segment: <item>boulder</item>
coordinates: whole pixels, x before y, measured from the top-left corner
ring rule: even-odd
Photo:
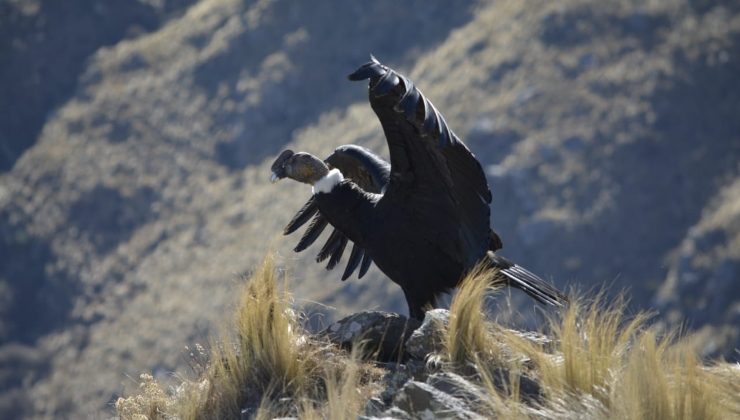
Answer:
[[[415,381],[409,381],[399,392],[394,399],[394,406],[410,414],[412,418],[425,419],[483,419],[486,418],[472,411],[465,401],[454,397],[426,383]]]
[[[346,349],[359,348],[364,357],[369,357],[382,362],[401,362],[407,358],[404,344],[415,329],[419,327],[419,321],[407,318],[399,314],[374,311],[367,311],[354,314],[346,317],[329,326],[322,334],[326,335],[330,341]]]
[[[444,348],[444,333],[449,323],[449,311],[445,309],[434,309],[426,312],[424,319],[420,326],[414,330],[406,342],[406,351],[410,357],[419,360],[425,360],[428,355],[442,352]]]

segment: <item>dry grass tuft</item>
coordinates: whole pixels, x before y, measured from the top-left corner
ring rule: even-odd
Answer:
[[[740,367],[724,363],[707,366],[698,358],[689,340],[680,339],[677,334],[660,334],[648,325],[648,315],[642,313],[626,319],[624,299],[606,305],[601,294],[589,304],[582,299],[573,299],[569,307],[549,319],[547,335],[550,341],[528,337],[487,320],[484,314],[484,302],[495,272],[476,268],[462,283],[451,305],[449,324],[446,331],[443,369],[454,370],[477,382],[483,399],[476,409],[484,416],[501,418],[666,419],[723,419],[740,417]],[[139,392],[115,403],[119,416],[124,419],[184,419],[239,418],[246,407],[253,407],[254,411],[246,413],[250,418],[265,419],[284,416],[295,416],[306,419],[336,419],[357,418],[368,398],[382,389],[381,378],[383,371],[360,360],[361,348],[356,347],[353,354],[348,354],[305,333],[290,308],[287,292],[279,290],[274,260],[269,256],[246,284],[236,311],[231,334],[212,347],[210,358],[198,380],[186,381],[168,393],[149,375],[142,375]]]
[[[612,305],[604,306],[602,296],[598,295],[590,305],[576,299],[559,317],[550,318],[550,334],[557,344],[556,350],[562,357],[558,360],[551,357],[539,357],[536,353],[532,355],[539,368],[539,375],[549,392],[558,395],[564,393],[589,394],[606,404],[609,402],[608,385],[615,373],[619,372],[630,349],[631,342],[643,331],[649,315],[639,314],[625,323],[625,301],[619,297]]]
[[[301,335],[294,315],[289,306],[287,293],[279,290],[274,259],[269,255],[246,285],[236,312],[234,324],[234,335],[229,341],[235,345],[226,344],[216,345],[211,358],[210,375],[213,379],[204,405],[198,408],[198,418],[211,415],[215,418],[238,417],[242,408],[248,405],[253,406],[263,399],[271,400],[303,393],[312,383],[311,379],[319,367],[317,353],[322,349],[312,345]]]
[[[314,400],[305,400],[300,408],[298,417],[302,419],[317,419],[340,420],[355,418],[361,414],[368,399],[374,394],[383,390],[379,385],[381,371],[370,369],[360,359],[360,351],[355,349],[348,359],[345,359],[344,363],[335,369],[325,371],[326,399],[318,403]]]
[[[713,374],[702,365],[693,348],[683,342],[673,343],[670,338],[658,338],[653,331],[647,331],[636,340],[619,381],[611,389],[613,403],[610,410],[613,418],[639,419],[723,419],[740,416],[740,395],[730,382],[726,382],[720,376]],[[737,384],[738,376],[733,379]]]
[[[486,320],[484,309],[484,298],[486,294],[495,290],[491,285],[490,279],[496,274],[495,270],[487,269],[482,266],[477,266],[462,281],[450,305],[449,316],[449,324],[445,338],[446,357],[453,364],[462,365],[468,362],[479,359],[486,360],[493,358],[498,347],[489,330],[493,325]]]
[[[507,333],[499,325],[489,321],[485,315],[485,297],[498,289],[490,281],[498,275],[496,270],[479,266],[470,272],[462,281],[450,305],[449,324],[445,337],[446,358],[451,364],[451,368],[467,373],[470,367],[474,369],[489,397],[484,403],[487,414],[515,419],[524,417],[524,406],[520,400],[520,382],[524,369],[522,364],[523,360],[514,356],[506,345],[499,337]]]
[[[139,394],[118,401],[116,408],[120,417],[126,419],[206,419],[239,418],[244,407],[257,407],[254,413],[247,413],[257,419],[294,415],[335,419],[354,417],[359,414],[365,402],[377,388],[379,371],[358,359],[355,355],[348,355],[327,343],[306,335],[289,306],[289,295],[278,288],[278,277],[273,256],[268,256],[246,284],[238,304],[230,334],[213,346],[208,365],[204,367],[202,377],[195,381],[186,381],[171,395],[166,394],[151,376],[145,375]]]
[[[714,373],[702,364],[689,342],[672,333],[660,334],[648,325],[649,314],[641,313],[629,319],[624,318],[625,302],[622,298],[607,306],[600,294],[590,305],[577,299],[558,317],[551,318],[549,335],[553,340],[553,345],[548,349],[513,335],[506,335],[504,339],[510,346],[527,355],[533,362],[533,374],[537,375],[545,398],[541,405],[548,417],[571,418],[575,417],[613,419],[720,419],[736,417],[740,412],[740,397],[728,379]],[[740,378],[736,373],[735,382]]]
[[[503,418],[673,419],[714,419],[737,418],[740,414],[740,367],[724,364],[708,367],[699,360],[689,340],[680,339],[676,333],[660,334],[648,324],[649,314],[641,313],[629,318],[625,316],[626,302],[621,296],[608,305],[601,293],[589,303],[575,298],[569,307],[549,318],[547,335],[552,339],[549,343],[537,342],[487,321],[483,312],[485,297],[490,290],[489,280],[495,273],[476,269],[463,282],[451,305],[446,341],[447,357],[452,367],[473,366],[487,397],[484,406],[485,414]],[[525,402],[520,388],[522,380],[534,378],[540,386],[539,398]]]
[[[171,412],[173,403],[167,394],[154,379],[154,377],[148,374],[140,374],[139,394],[128,398],[119,398],[116,403],[115,406],[119,416],[124,419],[152,419],[159,418]]]

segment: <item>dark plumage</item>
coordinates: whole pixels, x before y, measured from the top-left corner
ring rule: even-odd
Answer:
[[[566,297],[534,274],[494,253],[502,246],[500,238],[489,227],[491,194],[482,167],[475,157],[450,129],[441,115],[427,98],[408,79],[373,59],[349,76],[350,80],[369,80],[369,101],[382,125],[390,151],[390,165],[366,149],[352,145],[339,147],[323,162],[305,153],[283,152],[273,166],[273,178],[287,177],[315,185],[318,176],[329,178],[330,169],[338,169],[345,176],[324,192],[316,192],[285,228],[286,235],[293,232],[313,217],[312,222],[296,248],[298,252],[312,244],[327,225],[331,224],[335,229],[319,253],[317,262],[329,258],[329,270],[338,263],[349,241],[354,243],[342,280],[350,276],[361,263],[360,277],[364,274],[372,261],[393,281],[402,287],[412,318],[421,319],[427,306],[436,307],[438,295],[454,288],[465,274],[480,262],[499,269],[502,275],[499,280],[524,291],[542,303],[560,306],[567,301]]]
[[[363,147],[352,145],[339,146],[324,162],[330,167],[339,169],[346,178],[352,180],[364,190],[373,193],[380,193],[388,183],[390,174],[390,164]],[[315,242],[328,224],[328,220],[320,213],[314,198],[312,196],[293,218],[284,229],[284,234],[289,235],[305,224],[308,220],[312,220],[309,227],[299,241],[294,251],[301,252]],[[317,256],[316,261],[321,262],[328,256],[330,260],[326,268],[329,270],[335,267],[341,258],[348,238],[340,231],[335,228]],[[341,279],[343,281],[350,277],[355,270],[360,267],[358,277],[362,278],[370,268],[372,260],[366,252],[355,243],[352,248],[346,268]],[[279,167],[284,159],[278,158],[276,163]],[[273,172],[281,170],[274,165]]]

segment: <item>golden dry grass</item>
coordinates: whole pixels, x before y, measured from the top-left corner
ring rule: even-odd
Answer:
[[[497,346],[489,330],[491,324],[486,321],[483,308],[484,303],[483,298],[486,293],[493,291],[493,289],[487,280],[495,275],[495,271],[480,266],[473,269],[461,283],[455,296],[450,305],[450,314],[445,343],[446,356],[449,361],[455,364],[460,364],[477,359],[489,359],[494,356]]]
[[[289,307],[287,295],[278,289],[277,275],[273,257],[268,257],[247,284],[236,312],[234,327],[235,334],[229,341],[236,345],[224,344],[215,346],[210,366],[212,382],[204,404],[196,410],[200,419],[205,412],[218,418],[238,416],[242,408],[249,403],[253,404],[266,397],[288,396],[302,393],[313,384],[311,380],[319,366],[314,354],[321,349],[310,345],[300,333],[295,318]]]
[[[173,402],[150,374],[140,374],[139,392],[131,397],[125,398],[119,398],[116,404],[116,408],[119,418],[137,420],[158,418],[162,414],[171,412]]]
[[[672,334],[661,334],[649,325],[647,315],[641,314],[626,318],[623,298],[606,305],[601,295],[586,304],[584,299],[574,299],[569,307],[550,317],[547,327],[548,342],[529,339],[488,320],[484,312],[484,303],[494,271],[477,269],[465,278],[451,304],[449,324],[445,332],[442,368],[469,375],[473,369],[484,399],[478,410],[482,415],[502,418],[675,419],[724,419],[740,417],[740,368],[726,363],[705,364],[697,356],[689,341]],[[244,287],[230,333],[213,345],[210,358],[198,379],[183,381],[177,389],[168,393],[149,375],[144,374],[138,392],[115,403],[119,417],[125,419],[166,419],[239,418],[243,407],[258,407],[250,415],[258,420],[288,415],[308,419],[336,419],[357,418],[368,398],[382,389],[381,371],[360,360],[361,348],[348,354],[307,334],[300,326],[290,306],[288,292],[280,289],[274,259],[269,255]],[[521,385],[525,380],[539,384],[537,395],[530,395]]]
[[[326,372],[324,379],[326,388],[325,400],[318,404],[315,400],[304,400],[299,408],[298,417],[302,419],[317,419],[340,420],[355,418],[362,413],[364,406],[371,394],[381,390],[378,382],[367,383],[367,372],[364,372],[367,368],[359,358],[360,352],[354,351],[349,358],[343,359],[343,363],[335,370]],[[375,380],[380,379],[376,375]]]
[[[523,418],[525,406],[521,403],[519,385],[523,370],[522,359],[515,356],[505,342],[498,337],[506,334],[506,330],[486,318],[484,311],[485,304],[484,297],[498,288],[489,280],[498,276],[497,271],[479,266],[472,270],[462,281],[450,305],[449,324],[445,337],[445,355],[452,369],[474,367],[489,398],[484,401],[484,409],[488,410],[485,414],[511,419]]]
[[[251,413],[256,419],[299,414],[303,417],[339,419],[357,416],[367,399],[376,388],[374,378],[378,372],[352,354],[348,355],[327,343],[308,336],[298,323],[295,314],[290,308],[288,294],[278,286],[278,276],[273,257],[269,255],[246,284],[241,294],[230,333],[213,345],[208,365],[204,367],[202,377],[194,381],[185,381],[173,395],[167,395],[150,375],[142,375],[143,382],[137,395],[119,399],[115,406],[122,419],[208,419],[239,418],[244,407],[258,407],[257,412]]]
[[[553,342],[547,344],[537,343],[486,321],[481,310],[491,273],[478,271],[466,278],[450,307],[450,324],[447,337],[447,358],[456,365],[467,362],[474,364],[489,397],[486,406],[491,414],[507,418],[537,418],[662,419],[724,419],[740,417],[740,368],[720,362],[708,367],[700,360],[690,342],[672,333],[660,334],[648,324],[649,315],[641,312],[630,318],[625,317],[626,303],[621,297],[609,305],[601,294],[589,303],[577,298],[561,313],[550,317],[547,334]],[[527,406],[522,400],[518,387],[523,375],[535,377],[541,386],[541,401]],[[498,367],[508,372],[506,380],[497,382],[492,375]]]

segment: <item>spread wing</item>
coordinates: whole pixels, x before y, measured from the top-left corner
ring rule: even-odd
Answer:
[[[491,195],[482,167],[473,154],[449,128],[441,114],[410,80],[373,59],[349,76],[350,80],[360,80],[369,79],[369,101],[383,128],[388,144],[391,161],[391,173],[389,183],[379,205],[384,201],[414,209],[414,221],[420,228],[418,233],[440,247],[445,253],[470,268],[486,253],[491,239],[489,222]]]
[[[352,145],[345,145],[337,148],[325,161],[330,167],[339,169],[346,179],[350,179],[367,192],[379,193],[386,188],[390,174],[390,164],[363,147]],[[311,222],[293,251],[301,252],[316,241],[328,224],[327,220],[319,211],[312,196],[308,201],[298,212],[283,230],[285,235],[291,234],[311,219]],[[333,269],[340,261],[349,241],[347,237],[338,230],[334,229],[316,257],[316,262],[322,262],[328,258],[327,269]],[[368,270],[372,262],[371,258],[357,244],[352,244],[352,249],[342,277],[342,281],[350,277],[359,266],[359,278],[363,277]]]

